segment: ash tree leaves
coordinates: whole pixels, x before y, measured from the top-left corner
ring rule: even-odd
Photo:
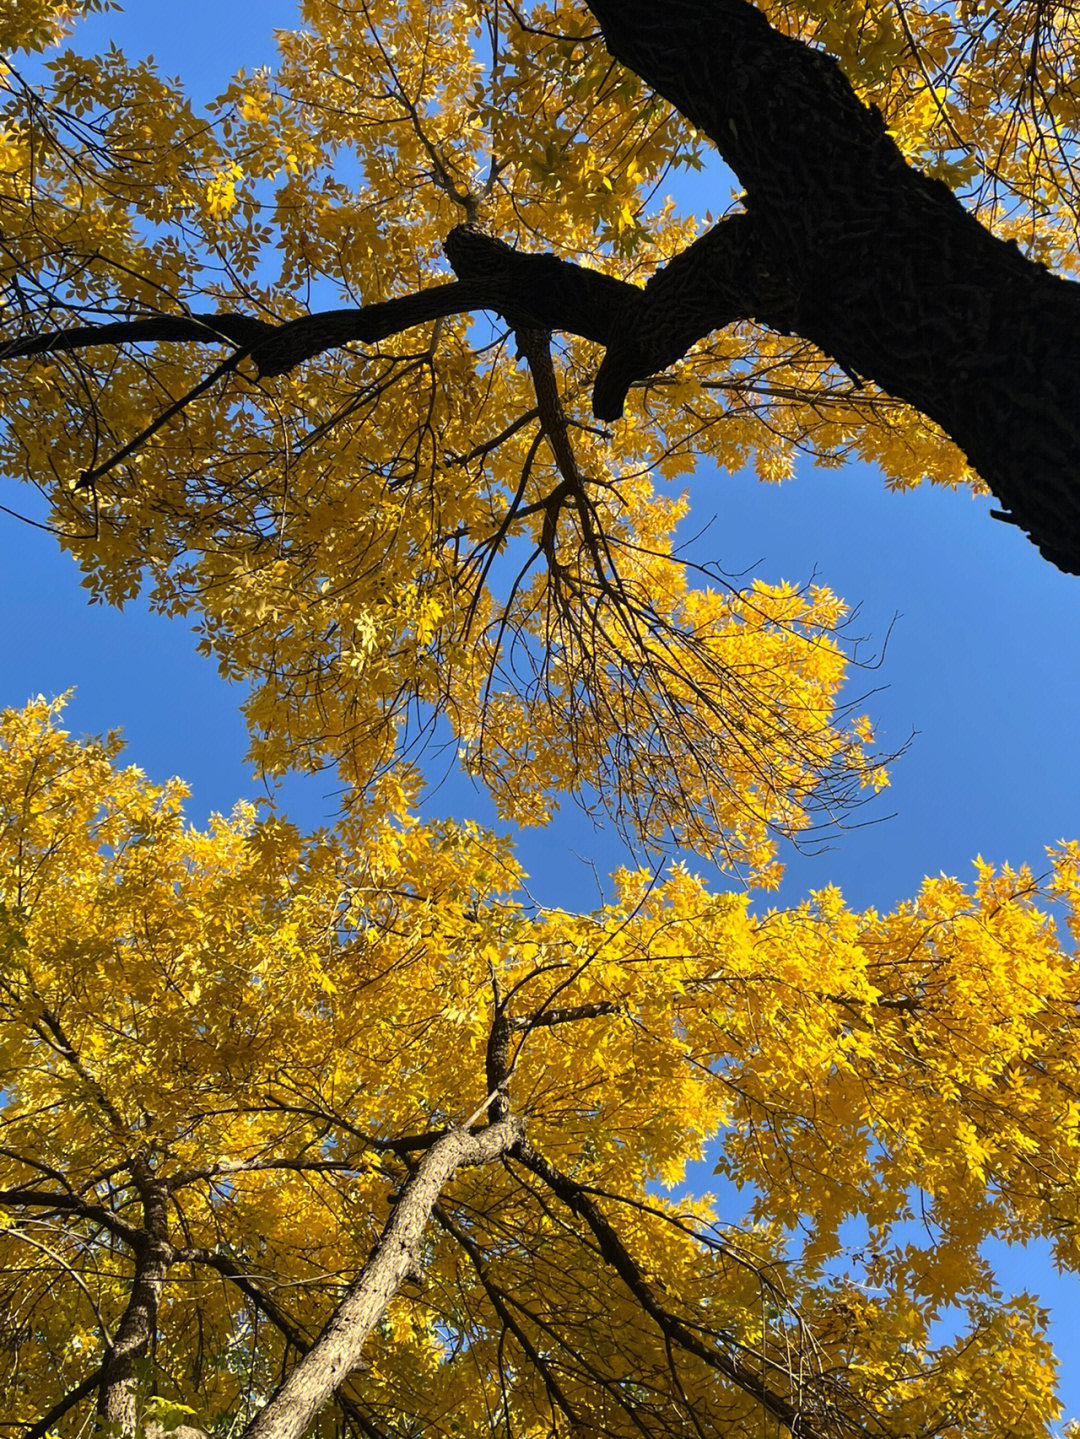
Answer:
[[[538,378],[512,358],[519,341],[496,330],[489,346],[462,316],[449,315],[366,346],[330,351],[272,378],[241,357],[187,405],[207,376],[200,345],[106,346],[37,356],[17,364],[4,465],[50,490],[56,524],[83,565],[93,595],[116,603],[141,590],[163,612],[191,617],[226,676],[248,681],[253,759],[268,771],[338,765],[350,786],[377,784],[435,712],[448,717],[468,763],[516,823],[542,819],[565,793],[597,790],[635,841],[687,843],[756,875],[776,875],[776,840],[840,812],[884,772],[837,703],[844,667],[832,659],[844,610],[825,595],[734,593],[718,573],[694,583],[676,565],[674,527],[684,511],[654,488],[708,452],[732,469],[752,457],[765,478],[786,476],[798,447],[832,461],[853,450],[880,459],[899,482],[962,479],[963,462],[915,416],[840,383],[803,342],[743,326],[706,340],[663,382],[635,392],[627,421],[608,433],[587,422],[595,346],[561,335],[554,378],[558,411],[537,403]],[[33,274],[38,301],[23,318],[35,330],[113,315],[244,313],[277,324],[329,305],[377,305],[446,278],[442,241],[463,219],[529,251],[541,246],[631,282],[686,248],[696,224],[661,201],[668,175],[698,158],[703,139],[604,52],[596,26],[569,6],[520,25],[481,6],[364,4],[354,12],[311,5],[302,30],[282,36],[280,69],[237,78],[204,120],[148,68],[113,53],[102,67],[69,55],[57,60],[51,110],[11,80],[8,187],[25,231],[8,240],[14,323]],[[26,205],[31,173],[55,208]],[[775,757],[760,737],[781,737]]]
[[[40,489],[95,601],[136,597],[195,627],[199,645],[244,692],[253,761],[265,772],[337,769],[347,798],[336,824],[310,836],[254,805],[192,829],[179,782],[157,787],[121,760],[118,738],[75,740],[46,699],[0,716],[0,1409],[20,1439],[189,1428],[214,1435],[664,1435],[1036,1439],[1059,1417],[1045,1319],[1031,1298],[1000,1295],[982,1249],[987,1237],[1048,1240],[1063,1267],[1077,1268],[1076,961],[1079,851],[1060,845],[1044,875],[977,865],[971,886],[939,876],[891,914],[856,913],[830,888],[785,911],[709,888],[683,864],[618,874],[611,901],[586,914],[536,907],[506,837],[419,817],[417,744],[438,723],[512,824],[545,823],[559,803],[603,804],[640,850],[704,855],[764,891],[779,882],[783,849],[887,781],[869,717],[852,708],[844,603],[826,587],[741,582],[684,562],[678,482],[702,456],[779,481],[796,460],[874,459],[895,488],[927,480],[1016,496],[930,408],[836,346],[774,246],[791,137],[765,135],[769,115],[712,114],[757,83],[694,89],[683,59],[701,4],[607,5],[308,0],[273,69],[239,74],[204,114],[147,61],[48,50],[43,86],[26,83],[18,56],[55,45],[85,7],[37,4],[4,11],[0,177],[4,471]],[[752,38],[822,100],[822,153],[848,114],[891,184],[1035,295],[1072,295],[1006,242],[1061,273],[1073,268],[1074,18],[1044,5],[749,6],[724,0],[709,15]],[[865,284],[872,329],[916,345],[941,317],[915,282],[915,326],[901,314],[913,272],[900,248]],[[700,166],[710,135],[747,188],[703,227],[666,197],[675,172]],[[747,1204],[675,1192],[705,1155]],[[821,214],[821,194],[804,188],[789,219]],[[969,284],[964,324],[982,324],[985,294]],[[861,210],[836,243],[875,231]]]
[[[513,1122],[502,1156],[451,1171],[434,1200],[408,1282],[387,1295],[368,1341],[324,1407],[322,1425],[437,1425],[452,1411],[458,1432],[487,1433],[502,1409],[526,1432],[668,1433],[678,1423],[758,1433],[763,1409],[817,1434],[1044,1434],[1056,1411],[1053,1363],[1036,1306],[999,1296],[979,1247],[986,1234],[1050,1238],[1062,1263],[1074,1268],[1080,1123],[1073,1094],[1078,970],[1049,917],[1051,904],[1077,916],[1077,846],[1061,850],[1048,880],[982,866],[972,889],[940,879],[891,915],[855,914],[830,890],[794,910],[753,912],[745,896],[713,894],[687,871],[621,874],[613,903],[587,915],[527,907],[508,843],[471,826],[409,824],[365,813],[311,839],[246,807],[198,832],[183,821],[181,786],[156,787],[120,762],[117,742],[74,741],[60,726],[57,704],[4,712],[0,738],[0,859],[4,929],[0,1048],[5,1083],[0,1181],[6,1320],[0,1369],[4,1408],[29,1432],[81,1432],[96,1402],[129,1433],[159,1408],[187,1406],[207,1431],[273,1432],[271,1391],[317,1344],[348,1285],[380,1251],[380,1233],[448,1127],[496,1104],[483,1136]],[[741,1228],[708,1198],[663,1197],[706,1148],[756,1198]],[[151,1251],[161,1263],[125,1411],[114,1357]],[[956,1339],[934,1325],[949,1305],[961,1313]],[[869,1236],[857,1254],[844,1237],[854,1219]]]

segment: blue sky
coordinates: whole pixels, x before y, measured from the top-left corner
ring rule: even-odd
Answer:
[[[865,703],[887,751],[911,743],[893,768],[893,786],[857,816],[861,826],[836,835],[825,853],[791,856],[781,900],[795,900],[810,888],[837,883],[854,906],[889,907],[915,892],[923,875],[944,872],[968,878],[973,856],[1042,869],[1046,844],[1080,833],[1080,664],[1080,578],[1063,576],[1044,562],[1016,529],[989,520],[987,501],[930,489],[893,496],[869,467],[855,465],[841,471],[806,470],[781,487],[704,468],[691,481],[694,529],[712,520],[700,548],[729,573],[827,583],[859,610],[851,632],[867,636],[866,656],[884,653],[877,668],[855,675],[853,693],[876,690]],[[87,606],[74,564],[48,535],[0,513],[4,560],[0,573],[0,616],[7,641],[0,679],[0,705],[21,705],[30,694],[77,688],[68,719],[77,732],[123,727],[132,759],[157,780],[179,773],[194,789],[189,811],[195,821],[259,791],[244,765],[245,733],[236,708],[241,693],[218,680],[213,664],[197,656],[186,630],[131,605],[121,613]],[[93,18],[81,29],[79,49],[96,50],[114,37],[133,59],[152,52],[164,73],[182,75],[197,98],[208,98],[238,68],[273,62],[272,28],[296,23],[293,5],[235,0],[166,6],[133,0],[128,11]],[[568,810],[550,832],[524,835],[520,847],[538,898],[551,904],[590,905],[597,899],[596,881],[624,858],[617,839]],[[1080,1415],[1080,1284],[1054,1275],[1041,1253],[994,1251],[1004,1288],[1032,1287],[1051,1308],[1069,1412]],[[287,785],[284,797],[299,822],[307,826],[333,817],[333,785],[317,778]],[[429,810],[492,818],[486,799],[453,777],[429,796]],[[0,504],[26,514],[29,502],[11,482],[0,479]],[[717,176],[713,211],[727,203],[727,180]]]

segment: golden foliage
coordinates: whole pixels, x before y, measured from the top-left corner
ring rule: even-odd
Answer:
[[[320,1432],[488,1434],[505,1422],[522,1434],[780,1433],[1035,1438],[1057,1417],[1053,1363],[1036,1304],[1000,1296],[981,1248],[988,1237],[1049,1239],[1062,1266],[1078,1265],[1077,967],[1049,914],[1059,906],[1077,938],[1080,849],[1055,851],[1049,879],[978,865],[972,887],[939,877],[893,914],[853,913],[831,889],[783,912],[710,890],[686,868],[620,874],[614,901],[588,915],[533,907],[507,840],[468,825],[420,823],[411,745],[439,719],[509,821],[543,822],[563,797],[607,804],[633,840],[697,850],[769,887],[779,876],[778,844],[884,780],[868,719],[844,708],[843,603],[825,588],[730,584],[679,559],[684,500],[665,489],[702,456],[779,481],[802,450],[824,463],[874,458],[893,484],[972,482],[957,451],[922,418],[844,377],[801,341],[740,326],[701,343],[670,372],[634,390],[625,422],[601,432],[586,412],[597,347],[561,337],[552,357],[563,444],[508,331],[458,316],[261,377],[249,358],[208,374],[203,345],[106,345],[12,362],[0,436],[4,471],[43,489],[93,598],[119,604],[142,592],[161,612],[190,619],[226,677],[245,682],[254,760],[267,771],[337,766],[350,794],[340,823],[312,837],[249,805],[197,832],[182,819],[183,790],[117,767],[117,740],[75,742],[44,699],[0,718],[0,1414],[28,1430],[97,1371],[129,1306],[150,1237],[165,1265],[138,1395],[143,1419],[240,1426],[322,1329],[432,1135],[503,1102],[525,1121],[528,1145],[453,1180],[433,1210],[421,1284],[399,1292]],[[5,333],[152,315],[248,313],[274,320],[390,299],[449,278],[440,243],[465,218],[510,242],[640,280],[697,233],[665,195],[673,171],[700,164],[698,137],[603,51],[579,6],[504,7],[479,0],[307,0],[275,70],[239,75],[205,115],[148,63],[54,55],[43,99],[10,67],[0,77],[0,259]],[[1073,264],[1074,17],[1068,7],[862,3],[765,7],[775,23],[830,47],[912,157],[966,193],[989,223],[1060,269]],[[10,56],[52,45],[85,5],[0,4],[0,46]],[[671,1194],[704,1153],[748,1195],[749,1219],[735,1227],[712,1200]],[[66,1439],[88,1421],[94,1384],[54,1421]]]
[[[683,867],[661,880],[624,872],[613,904],[586,915],[530,908],[507,842],[473,827],[363,817],[311,838],[245,806],[199,833],[183,823],[181,785],[157,788],[116,763],[118,742],[74,742],[41,700],[0,722],[0,882],[4,937],[0,1058],[5,1076],[0,1192],[7,1320],[3,1410],[28,1422],[81,1379],[128,1301],[133,1245],[143,1226],[132,1156],[142,1156],[165,1196],[171,1259],[158,1313],[158,1387],[214,1424],[246,1414],[283,1358],[271,1305],[309,1339],[321,1329],[346,1278],[362,1267],[419,1138],[477,1110],[493,1026],[509,1027],[509,1102],[524,1119],[530,1148],[593,1197],[666,1307],[792,1397],[822,1433],[855,1431],[865,1406],[885,1433],[1042,1434],[1056,1412],[1053,1365],[1037,1309],[1024,1299],[1002,1304],[980,1246],[989,1235],[1050,1238],[1061,1264],[1077,1265],[1080,1110],[1075,1102],[1077,970],[1045,908],[1060,904],[1078,922],[1080,850],[1057,852],[1049,881],[980,865],[972,888],[939,878],[890,916],[848,911],[837,891],[823,891],[795,910],[753,913],[744,897],[711,893]],[[347,1393],[371,1416],[387,1409],[421,1424],[453,1411],[458,1433],[487,1432],[489,1408],[506,1402],[526,1430],[577,1418],[586,1431],[621,1433],[691,1408],[702,1425],[758,1433],[757,1404],[689,1353],[677,1360],[576,1215],[515,1158],[459,1176],[440,1199],[420,1289],[399,1295]],[[712,1200],[663,1197],[705,1150],[754,1198],[743,1229],[721,1222]],[[866,1237],[854,1253],[845,1230],[857,1221]]]

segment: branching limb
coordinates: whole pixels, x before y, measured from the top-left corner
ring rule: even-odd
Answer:
[[[299,1439],[320,1409],[357,1364],[367,1337],[404,1281],[419,1269],[419,1242],[442,1189],[462,1166],[482,1164],[507,1153],[523,1136],[520,1121],[510,1115],[474,1133],[465,1128],[449,1130],[429,1150],[405,1185],[369,1260],[352,1284],[319,1338],[248,1427],[242,1439]]]
[[[799,1439],[825,1439],[830,1429],[814,1418],[803,1405],[770,1386],[764,1377],[731,1353],[706,1342],[660,1300],[655,1289],[585,1187],[567,1177],[523,1140],[512,1150],[512,1156],[581,1219],[589,1229],[602,1257],[616,1272],[647,1316],[654,1322],[668,1343],[697,1358],[755,1400],[759,1407]],[[851,1434],[864,1434],[863,1426],[849,1418],[842,1427]]]
[[[130,1245],[137,1239],[141,1231],[102,1205],[90,1203],[70,1193],[55,1193],[23,1187],[0,1191],[0,1207],[12,1209],[30,1208],[68,1213],[99,1225],[117,1238]]]
[[[26,1430],[21,1439],[46,1439],[58,1421],[80,1402],[88,1398],[98,1390],[109,1361],[107,1357],[82,1381],[59,1400],[49,1411]]]
[[[546,1361],[521,1324],[516,1321],[506,1297],[490,1275],[482,1250],[440,1205],[436,1205],[433,1211],[434,1220],[455,1240],[468,1256],[480,1283],[505,1331],[511,1333],[517,1341],[522,1351],[541,1378],[553,1409],[559,1409],[576,1430],[582,1422],[572,1403],[560,1384],[552,1366]]]
[[[463,280],[499,274],[516,298],[516,307],[499,311],[517,330],[563,330],[603,344],[609,350],[598,372],[593,397],[593,412],[600,421],[619,418],[630,385],[675,363],[698,339],[735,321],[750,318],[783,328],[791,297],[758,259],[752,217],[739,213],[720,222],[655,273],[643,289],[554,257],[525,255],[473,228],[462,226],[449,234],[444,247],[456,273]],[[572,323],[565,322],[568,307],[575,317]]]
[[[777,31],[750,0],[587,0],[612,54],[654,88],[713,141],[746,188],[746,206],[754,225],[756,262],[790,298],[778,326],[810,341],[848,373],[863,376],[942,427],[1004,504],[1004,515],[1029,533],[1044,555],[1063,570],[1080,574],[1080,406],[1080,284],[1059,278],[983,227],[944,183],[907,162],[875,107],[863,104],[833,56]],[[608,409],[604,386],[597,412]]]

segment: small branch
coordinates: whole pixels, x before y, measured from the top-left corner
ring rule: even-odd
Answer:
[[[491,1279],[486,1261],[481,1250],[463,1229],[454,1222],[441,1206],[436,1205],[433,1210],[433,1218],[466,1252],[494,1311],[506,1330],[513,1334],[522,1350],[542,1380],[553,1408],[560,1410],[576,1430],[581,1427],[581,1420],[567,1395],[558,1382],[551,1365],[546,1361],[523,1328],[514,1318],[501,1289]]]
[[[273,1170],[289,1170],[299,1172],[334,1173],[361,1173],[366,1166],[351,1160],[333,1160],[290,1158],[267,1158],[244,1160],[223,1160],[199,1170],[184,1171],[168,1176],[166,1183],[169,1191],[173,1192],[193,1183],[224,1175]]]
[[[169,406],[141,431],[105,461],[82,474],[76,485],[76,489],[90,488],[134,452],[178,414],[184,411],[198,398],[227,374],[233,372],[248,352],[242,349],[236,351],[201,381]]]
[[[214,1269],[231,1283],[268,1319],[272,1322],[292,1347],[302,1354],[307,1354],[313,1342],[272,1298],[264,1293],[253,1279],[242,1271],[237,1264],[226,1255],[215,1251],[197,1248],[177,1251],[176,1262],[204,1266]]]
[[[178,1251],[177,1261],[206,1266],[214,1269],[237,1288],[260,1313],[273,1324],[297,1353],[307,1355],[314,1342],[269,1295],[265,1294],[255,1281],[243,1272],[236,1263],[223,1254],[203,1249]],[[355,1423],[372,1439],[382,1439],[381,1433],[360,1410],[355,1401],[340,1393],[335,1398],[346,1416]]]
[[[514,1149],[511,1155],[586,1223],[604,1260],[614,1269],[643,1310],[660,1330],[665,1340],[697,1358],[756,1401],[764,1411],[800,1439],[826,1439],[827,1428],[818,1423],[801,1406],[770,1387],[760,1375],[735,1358],[705,1342],[660,1301],[645,1274],[587,1191],[561,1172],[522,1140]],[[851,1431],[864,1434],[863,1427],[849,1419],[844,1426]]]
[[[518,1018],[511,1021],[511,1027],[514,1031],[529,1030],[542,1027],[549,1027],[594,1018],[619,1014],[623,1012],[623,1005],[616,1001],[597,1001],[595,1002],[549,1010],[540,1010],[532,1015]]]
[[[127,1244],[134,1244],[141,1235],[141,1231],[101,1205],[91,1204],[70,1193],[59,1194],[25,1188],[0,1191],[0,1206],[15,1209],[23,1207],[36,1208],[70,1213],[99,1225]]]

